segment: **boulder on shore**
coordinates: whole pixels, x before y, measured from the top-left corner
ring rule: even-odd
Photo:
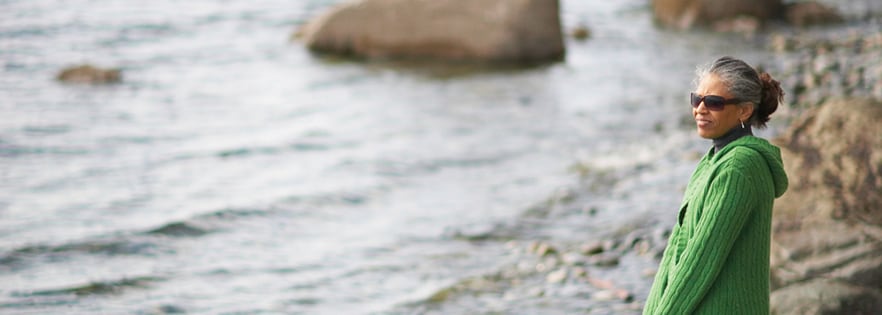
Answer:
[[[59,73],[56,78],[59,81],[66,83],[89,84],[104,84],[120,82],[122,77],[120,69],[103,69],[91,65],[85,64],[66,68]]]
[[[802,283],[796,284],[774,292],[771,296],[771,307],[770,314],[775,315],[816,315],[841,314],[845,315],[866,314],[882,314],[882,295],[878,291],[833,280],[817,279]]]
[[[798,2],[787,5],[785,18],[789,24],[800,27],[815,25],[830,24],[843,22],[843,18],[836,9],[816,2]]]
[[[565,52],[560,20],[558,0],[486,0],[482,1],[460,0],[356,0],[339,6],[307,24],[302,31],[306,45],[311,51],[349,55],[373,59],[380,58],[407,58],[489,62],[537,62],[562,60]]]
[[[775,202],[771,256],[771,277],[773,290],[792,293],[780,293],[781,297],[773,299],[773,308],[784,309],[798,296],[805,310],[826,310],[831,302],[820,298],[846,292],[842,299],[852,299],[857,291],[861,302],[866,295],[879,296],[882,285],[882,136],[882,102],[871,99],[852,98],[828,101],[793,124],[777,142],[781,148],[787,174],[790,178],[790,190]],[[856,303],[872,309],[846,309],[841,312],[827,311],[810,312],[804,314],[882,314],[879,304]],[[793,293],[794,287],[817,279],[836,281],[836,285],[812,285],[815,298]],[[828,293],[825,288],[840,288]]]
[[[813,1],[784,4],[782,0],[742,0],[738,1],[716,0],[652,0],[652,8],[656,22],[663,26],[682,30],[702,27],[724,32],[737,32],[754,33],[762,25],[771,20],[784,20],[792,25],[800,27],[804,26],[842,22],[844,20],[835,9]]]
[[[734,20],[749,17],[757,20],[761,23],[782,16],[784,7],[782,0],[743,0],[739,1],[723,0],[652,0],[652,8],[656,22],[661,25],[678,29],[690,29],[695,27],[718,28],[725,28],[722,24],[730,24]]]

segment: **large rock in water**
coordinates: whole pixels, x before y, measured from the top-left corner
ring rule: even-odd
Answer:
[[[360,0],[341,5],[306,25],[303,34],[307,46],[313,51],[352,55],[370,58],[422,58],[452,60],[501,62],[530,62],[553,61],[562,59],[565,53],[557,0]]]
[[[791,184],[788,192],[776,201],[773,218],[772,271],[773,300],[781,311],[797,297],[806,310],[818,310],[800,314],[882,314],[882,304],[858,302],[839,311],[829,309],[832,302],[825,300],[833,296],[841,296],[842,302],[867,300],[866,296],[878,296],[882,287],[882,122],[882,102],[868,99],[846,99],[827,102],[792,125],[790,130],[778,141]],[[824,279],[836,283],[797,287],[816,279]]]

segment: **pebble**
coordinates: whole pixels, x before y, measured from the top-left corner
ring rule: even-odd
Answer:
[[[579,40],[585,40],[589,38],[591,34],[589,29],[586,26],[582,25],[578,25],[580,26],[576,26],[571,32],[571,35],[574,39]]]
[[[567,278],[568,274],[568,270],[565,268],[561,268],[557,270],[550,273],[546,276],[546,282],[551,283],[560,283],[564,282]]]
[[[615,300],[617,297],[616,292],[612,290],[603,290],[595,293],[591,296],[593,300],[600,301],[608,301]]]
[[[542,257],[553,254],[557,253],[556,248],[545,242],[532,242],[529,251],[533,253]]]
[[[581,246],[580,251],[583,255],[593,255],[598,254],[604,252],[604,244],[600,242],[595,242],[587,244]]]
[[[572,269],[572,276],[576,278],[586,279],[588,278],[588,274],[587,270],[581,267],[576,267]]]
[[[569,252],[562,255],[561,254],[561,258],[564,264],[571,266],[582,266],[586,264],[586,262],[582,255],[578,253],[573,252]]]
[[[780,59],[773,62],[778,68],[770,71],[782,85],[785,95],[785,105],[798,108],[811,108],[830,98],[849,96],[858,97],[882,98],[882,89],[877,88],[882,82],[882,30],[875,28],[853,28],[847,29],[827,29],[811,32],[802,32],[791,36],[778,34],[768,37],[767,46],[771,51],[782,52]]]
[[[599,254],[601,255],[596,255],[589,258],[589,262],[593,265],[601,267],[613,267],[619,265],[619,256],[612,254]]]

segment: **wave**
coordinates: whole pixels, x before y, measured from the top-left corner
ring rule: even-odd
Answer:
[[[265,216],[269,213],[265,210],[247,209],[223,209],[217,211],[197,215],[185,220],[170,222],[157,227],[139,231],[117,233],[109,237],[100,237],[57,245],[47,244],[39,244],[20,247],[0,255],[0,272],[7,271],[15,271],[31,267],[35,260],[54,263],[70,260],[80,255],[133,256],[154,256],[173,252],[172,244],[167,239],[200,237],[219,230],[240,219],[257,216]]]
[[[31,267],[34,260],[39,259],[54,262],[66,261],[77,255],[106,255],[110,256],[125,255],[153,255],[163,251],[159,243],[149,240],[127,239],[118,239],[114,240],[90,240],[57,245],[40,244],[21,247],[0,256],[0,271],[15,271]]]
[[[280,154],[286,152],[301,152],[322,151],[326,151],[339,148],[351,147],[355,145],[351,143],[329,144],[310,142],[296,142],[283,146],[246,147],[223,150],[216,153],[214,156],[222,158],[245,157],[257,155],[271,155]]]
[[[157,282],[164,281],[164,278],[151,276],[142,276],[144,277],[127,278],[105,281],[96,281],[81,285],[51,289],[27,292],[15,292],[11,295],[18,297],[53,296],[60,295],[73,295],[78,296],[101,295],[110,295],[122,293],[124,290],[142,288],[147,288]]]
[[[0,143],[0,157],[19,157],[33,155],[63,155],[67,156],[72,155],[86,155],[90,153],[90,151],[84,148],[51,146],[47,147],[35,146],[27,146],[12,144]]]
[[[70,131],[74,128],[70,125],[58,124],[53,125],[30,125],[22,127],[22,131],[27,134],[34,135],[48,135],[63,134]]]

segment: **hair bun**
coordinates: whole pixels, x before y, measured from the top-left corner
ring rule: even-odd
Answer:
[[[761,100],[757,107],[757,122],[761,125],[766,125],[764,124],[770,120],[769,116],[776,111],[779,104],[783,99],[784,94],[780,86],[780,83],[772,78],[768,73],[764,72],[758,76],[762,85]]]

